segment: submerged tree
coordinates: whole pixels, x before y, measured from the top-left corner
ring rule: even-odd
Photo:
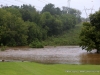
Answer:
[[[98,50],[97,51],[98,54],[100,51],[100,11],[99,11],[95,13],[90,15],[90,23],[88,22],[84,22],[83,24],[83,28],[81,32],[80,37],[81,40],[80,45],[82,48],[82,49],[86,49],[88,51],[92,51],[94,49]]]

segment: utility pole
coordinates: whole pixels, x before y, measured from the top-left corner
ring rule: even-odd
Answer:
[[[89,9],[84,6],[84,10],[86,15],[86,22],[88,17],[89,19],[89,14],[92,14],[92,13],[94,9],[93,10],[94,6],[93,4],[92,8],[89,8]],[[92,0],[91,2],[93,2]],[[90,13],[89,12],[90,10]]]
[[[68,10],[67,13],[70,13],[70,1],[72,0],[68,0],[67,3]]]
[[[68,0],[67,2],[69,9],[70,7],[70,1],[72,0]]]
[[[93,9],[94,5],[93,7],[89,9],[85,8],[85,7],[84,5],[84,10],[86,14],[86,18],[89,18],[89,15],[87,11],[91,11],[90,15],[91,13],[92,15],[92,11],[95,9]],[[86,19],[86,21],[87,21],[87,20]]]

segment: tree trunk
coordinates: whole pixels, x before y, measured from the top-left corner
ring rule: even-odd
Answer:
[[[97,53],[99,53],[100,52],[97,48]]]

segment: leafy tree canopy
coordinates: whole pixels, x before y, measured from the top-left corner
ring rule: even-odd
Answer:
[[[40,13],[40,12],[36,10],[34,6],[28,5],[23,4],[23,5],[19,7],[20,6],[13,6],[15,5],[9,6],[2,6],[0,9],[0,44],[6,45],[9,46],[17,46],[33,44],[32,42],[33,42],[37,39],[40,43],[43,40],[47,39],[48,37],[60,35],[62,33],[70,29],[75,27],[76,23],[78,23],[77,21],[78,17],[76,15],[75,16],[73,11],[69,11],[73,13],[70,14],[66,13],[62,13],[62,10],[59,8],[54,6],[56,5],[52,4],[49,4],[45,5],[42,11],[41,12],[43,13]]]
[[[80,45],[82,48],[82,49],[86,49],[88,51],[92,51],[90,50],[96,49],[98,54],[100,51],[100,10],[95,13],[90,15],[90,23],[88,22],[84,22],[83,24],[83,28],[81,32],[80,37],[81,40]]]
[[[28,32],[26,25],[22,19],[18,17],[17,17],[9,12],[5,11],[7,10],[0,9],[0,43],[1,43],[8,46],[24,45],[28,44],[27,43],[27,36],[28,38],[27,34],[27,30]]]
[[[61,15],[61,11],[59,7],[55,8],[55,5],[50,3],[46,5],[45,5],[43,9],[42,8],[42,13],[45,12],[50,12],[51,15]]]

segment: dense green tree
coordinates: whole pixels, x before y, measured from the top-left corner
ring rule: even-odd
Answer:
[[[62,13],[61,9],[58,7],[54,9],[56,10],[55,11],[56,15],[61,15]]]
[[[36,23],[38,25],[39,25],[40,17],[39,11],[37,11],[33,13],[32,11],[33,14],[31,15],[32,17],[32,21]]]
[[[62,10],[60,8],[56,7],[55,6],[55,5],[50,3],[50,4],[45,5],[45,6],[42,11],[37,11],[34,6],[28,5],[23,4],[21,7],[12,5],[13,6],[4,6],[1,8],[0,9],[0,43],[4,44],[2,45],[13,46],[18,46],[30,44],[34,44],[34,41],[37,39],[40,43],[43,39],[44,40],[51,36],[55,36],[60,34],[64,32],[66,30],[68,30],[74,27],[77,22],[77,15],[74,14],[74,11],[69,11],[72,13],[70,14],[66,14],[62,13]]]
[[[61,15],[62,12],[59,7],[55,8],[55,5],[50,3],[46,5],[45,5],[42,10],[42,13],[47,12],[48,12],[52,15]]]
[[[16,17],[22,17],[22,16],[18,8],[14,7],[10,6],[12,7],[2,8],[14,15],[16,15]]]
[[[51,25],[51,23],[52,15],[48,12],[44,12],[41,16],[40,20],[40,24],[42,28],[46,30],[47,32],[51,29],[49,29]]]
[[[86,49],[88,51],[92,51],[90,50],[96,49],[98,54],[100,51],[100,11],[99,11],[95,13],[90,15],[90,23],[88,22],[84,22],[83,24],[83,28],[81,32],[80,37],[81,40],[80,45],[82,48],[82,49]]]
[[[24,22],[21,18],[17,17],[9,12],[5,11],[7,10],[0,9],[0,43],[4,44],[5,45],[11,46],[22,45],[26,45],[27,43],[27,36],[28,38],[27,33],[27,28]]]
[[[61,18],[63,25],[63,30],[69,30],[71,28],[75,27],[76,23],[76,19],[75,16],[74,16],[70,14],[63,14],[62,16],[61,14]]]
[[[31,21],[32,23],[32,19],[30,11],[22,9],[20,11],[22,15],[22,19],[25,21]]]
[[[58,35],[62,33],[63,28],[63,24],[61,20],[57,18],[53,18],[52,20],[54,20],[52,26],[51,30],[52,28],[52,32],[54,35]]]
[[[55,8],[54,4],[50,4],[52,3],[45,5],[42,10],[42,14],[44,12],[48,12],[53,15],[55,14]]]
[[[34,41],[35,39],[42,40],[42,33],[41,29],[38,25],[33,22],[26,21],[28,22],[26,22],[28,29],[28,43],[30,43]]]
[[[35,7],[31,5],[22,4],[24,5],[21,6],[21,10],[22,9],[28,10],[33,12],[36,11]]]
[[[40,16],[39,18],[39,12],[37,12],[35,8],[33,7],[35,6],[27,5],[22,5],[20,9],[20,12],[22,16],[22,18],[24,21],[28,21],[38,23],[39,21]]]
[[[57,18],[53,16],[48,12],[44,12],[41,16],[40,21],[41,26],[42,24],[42,29],[43,27],[46,31],[47,29],[47,34],[48,36],[57,35],[61,33],[63,27],[62,26],[62,21]]]

